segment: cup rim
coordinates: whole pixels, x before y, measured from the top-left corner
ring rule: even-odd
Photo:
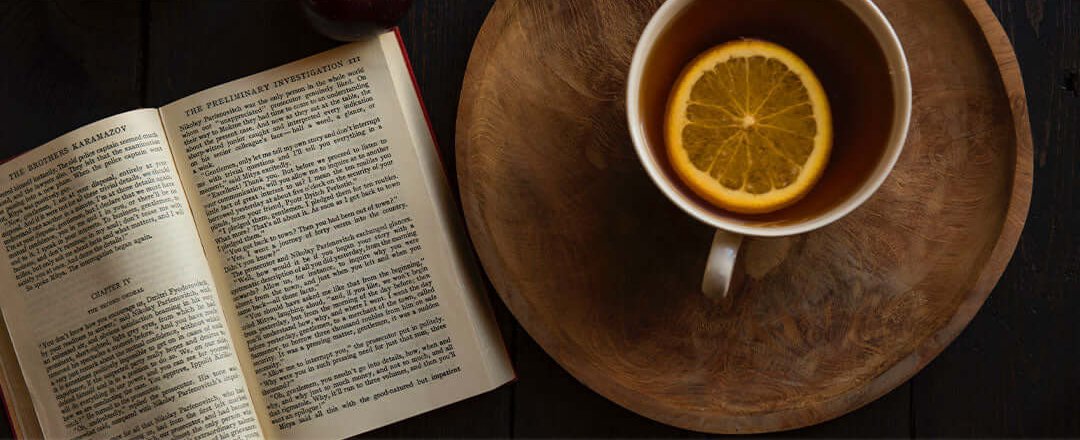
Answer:
[[[800,234],[823,227],[844,217],[868,200],[881,186],[897,162],[905,144],[910,124],[912,95],[909,67],[903,47],[891,24],[877,6],[870,0],[838,0],[853,12],[869,29],[883,52],[890,70],[894,100],[893,121],[887,144],[889,149],[879,162],[872,175],[853,196],[818,217],[792,224],[779,226],[749,226],[732,222],[697,208],[687,195],[675,188],[653,157],[638,110],[640,103],[639,91],[647,57],[651,53],[657,39],[679,13],[694,0],[666,0],[654,14],[647,24],[633,52],[626,89],[626,109],[628,125],[637,156],[653,182],[675,205],[696,219],[719,229],[748,236],[772,237]]]

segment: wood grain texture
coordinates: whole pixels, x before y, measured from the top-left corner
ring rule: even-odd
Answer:
[[[730,310],[721,310],[699,294],[698,285],[711,230],[678,211],[649,182],[630,147],[623,108],[625,72],[638,34],[658,2],[504,1],[495,5],[474,47],[466,77],[458,118],[458,176],[468,227],[487,273],[517,319],[556,361],[592,389],[622,405],[662,422],[699,431],[741,433],[790,429],[831,419],[874,400],[909,378],[956,337],[979,308],[1009,260],[1026,217],[1031,185],[1031,146],[1022,81],[1008,39],[984,2],[881,0],[879,5],[896,27],[911,63],[915,107],[908,144],[894,172],[875,197],[846,219],[811,234],[777,239],[750,239],[745,245],[749,280]]]
[[[614,403],[584,386],[564,370],[523,331],[518,331],[517,354],[514,361],[520,379],[514,386],[513,434],[517,438],[707,438],[705,434],[673,427],[641,416]],[[761,434],[761,438],[909,438],[911,432],[909,384],[905,383],[885,396],[855,411],[828,422],[782,433]]]
[[[1080,368],[1076,368],[1080,353],[1080,257],[1080,192],[1076,191],[1080,168],[1080,84],[1074,83],[1080,64],[1080,2],[1069,0],[1046,0],[1030,1],[996,0],[989,2],[1014,43],[1025,81],[1034,143],[1034,183],[1030,214],[1012,262],[977,317],[949,349],[912,380],[915,435],[930,437],[1077,437],[1080,433]]]

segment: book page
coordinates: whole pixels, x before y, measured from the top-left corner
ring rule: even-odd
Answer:
[[[462,261],[459,226],[448,221],[447,189],[429,133],[418,141],[411,126],[424,123],[414,91],[400,87],[392,72],[384,47],[400,52],[394,33],[355,43],[193,95],[162,108],[163,121],[193,201],[198,224],[209,243],[211,266],[219,266],[237,318],[236,327],[246,343],[241,359],[258,380],[268,435],[295,438],[341,438],[371,429],[486,391],[511,379],[512,374],[484,297]]]
[[[0,307],[44,435],[57,438],[88,437],[259,437],[259,425],[225,323],[197,232],[173,163],[156,109],[132,111],[89,124],[0,166]]]

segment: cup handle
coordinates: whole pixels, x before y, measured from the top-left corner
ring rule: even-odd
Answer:
[[[733,233],[718,229],[714,235],[709,256],[706,265],[702,283],[702,292],[712,300],[723,300],[728,298],[736,287],[738,275],[736,268],[736,263],[739,249],[743,238],[742,235]]]

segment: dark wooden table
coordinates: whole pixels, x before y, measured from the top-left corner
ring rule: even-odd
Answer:
[[[1035,180],[1030,214],[1018,248],[1004,276],[972,323],[942,355],[907,383],[864,408],[825,424],[775,435],[779,437],[1080,437],[1080,178],[1080,0],[993,0],[989,1],[1015,45],[1026,85],[1035,150]],[[194,1],[114,2],[25,0],[0,3],[0,157],[11,157],[86,123],[134,108],[158,106],[208,87],[269,68],[336,46],[310,28],[295,1]],[[651,421],[611,403],[578,383],[548,357],[492,295],[519,377],[515,384],[370,433],[370,437],[703,437]],[[400,26],[447,165],[453,167],[454,129],[460,86],[472,43],[492,0],[417,1]],[[11,436],[6,421],[0,421],[0,436]]]

